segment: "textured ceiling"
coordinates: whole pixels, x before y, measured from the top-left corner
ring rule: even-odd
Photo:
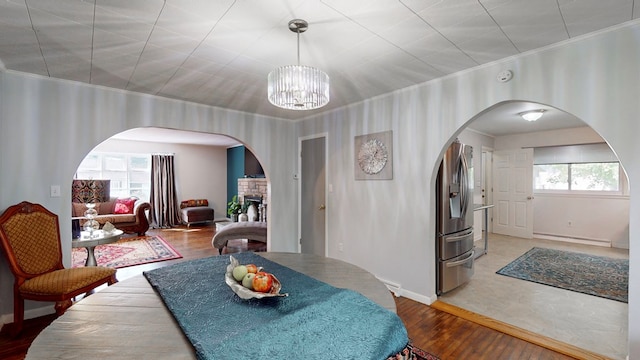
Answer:
[[[639,15],[633,0],[354,0],[144,0],[5,0],[0,2],[0,58],[8,69],[173,98],[287,119],[298,119],[497,60],[532,50],[635,19]],[[301,35],[301,64],[319,67],[331,77],[331,103],[324,108],[312,111],[280,110],[266,100],[266,76],[274,68],[296,62],[296,35],[287,29],[287,23],[295,17],[309,21],[309,30]]]

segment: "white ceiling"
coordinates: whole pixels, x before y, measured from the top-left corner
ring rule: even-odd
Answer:
[[[190,101],[237,110],[295,120],[470,68],[533,50],[635,19],[640,15],[632,0],[257,0],[5,0],[0,2],[0,58],[8,69]],[[319,67],[331,77],[331,102],[324,108],[312,111],[280,110],[266,100],[266,77],[274,68],[296,62],[296,35],[288,30],[287,23],[295,17],[309,21],[309,30],[301,35],[301,64]]]
[[[164,143],[171,143],[184,144],[231,147],[243,144],[235,139],[225,135],[196,132],[170,129],[151,127],[147,128],[137,128],[128,130],[115,135],[111,139],[125,140],[130,141],[142,141]]]

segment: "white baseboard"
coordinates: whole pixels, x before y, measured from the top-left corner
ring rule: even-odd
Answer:
[[[387,288],[397,297],[405,297],[418,302],[428,305],[432,304],[433,302],[437,300],[437,296],[435,294],[431,297],[415,293],[402,288],[401,284],[396,283],[388,280],[377,277],[377,279],[384,283]]]
[[[437,296],[434,294],[431,296],[427,296],[415,293],[410,291],[404,290],[403,289],[402,296],[407,298],[421,303],[426,305],[430,305],[433,303],[437,300]]]
[[[554,235],[534,233],[533,236],[534,238],[538,239],[567,242],[574,243],[590,245],[604,247],[612,247],[612,244],[610,240],[603,239],[585,238],[577,238],[568,236]]]
[[[55,312],[54,305],[49,305],[40,307],[34,309],[26,310],[24,316],[25,320],[39,317],[47,315],[54,314]],[[4,314],[0,316],[0,321],[2,325],[14,322],[13,321],[13,312],[8,314]]]
[[[403,296],[402,295],[402,291],[401,284],[396,283],[388,280],[377,277],[376,278],[380,281],[397,297]]]

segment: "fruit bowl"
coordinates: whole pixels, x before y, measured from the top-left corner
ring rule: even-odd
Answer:
[[[270,292],[256,292],[245,287],[233,278],[233,268],[239,265],[239,262],[232,256],[230,256],[230,263],[227,267],[225,275],[225,282],[232,290],[238,296],[243,299],[248,299],[257,298],[259,299],[267,297],[283,297],[289,295],[286,293],[280,294],[281,287],[281,283],[276,277],[272,275],[273,283]]]

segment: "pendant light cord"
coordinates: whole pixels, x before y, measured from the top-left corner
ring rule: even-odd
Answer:
[[[298,28],[296,32],[297,34],[297,65],[300,66],[300,31]]]

